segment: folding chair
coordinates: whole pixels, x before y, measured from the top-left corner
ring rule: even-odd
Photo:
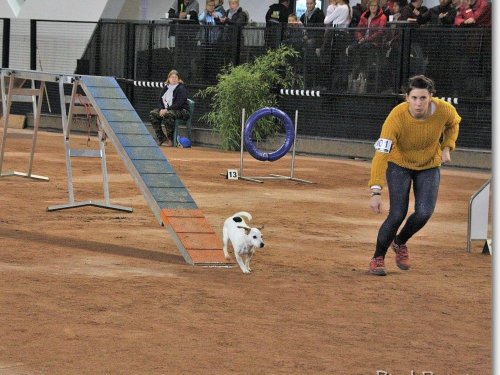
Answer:
[[[177,139],[179,126],[183,125],[187,128],[188,137],[192,142],[192,120],[194,111],[195,103],[192,99],[188,99],[190,118],[186,120],[178,119],[175,122],[174,128],[173,143],[174,147],[177,147],[178,143],[177,144]]]

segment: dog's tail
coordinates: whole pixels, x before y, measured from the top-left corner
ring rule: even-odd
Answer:
[[[242,216],[246,217],[250,222],[252,219],[252,215],[250,213],[243,211],[236,213],[233,215],[233,217]]]

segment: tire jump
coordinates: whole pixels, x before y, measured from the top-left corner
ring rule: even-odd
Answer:
[[[247,150],[251,156],[260,161],[270,161],[270,162],[278,160],[288,153],[294,143],[295,137],[295,132],[293,123],[290,117],[286,113],[279,109],[271,107],[264,107],[254,112],[246,121],[244,129],[244,143]],[[259,119],[269,116],[273,116],[281,120],[285,128],[285,140],[282,146],[273,152],[269,153],[259,150],[253,142],[252,139],[252,132]]]
[[[239,175],[236,170],[228,170],[226,174],[227,179],[230,171],[237,175],[236,179],[240,179],[255,182],[262,183],[264,179],[271,179],[292,180],[298,182],[312,184],[313,182],[294,177],[295,149],[295,143],[297,132],[298,110],[295,111],[295,122],[283,111],[277,108],[271,107],[265,107],[256,111],[245,120],[245,109],[242,110],[241,133],[240,168]],[[252,139],[252,132],[258,120],[267,116],[273,116],[279,119],[283,124],[285,128],[285,140],[281,147],[274,151],[269,153],[258,149]],[[245,176],[243,171],[244,147],[255,160],[272,162],[278,160],[284,156],[292,149],[292,154],[290,170],[290,175],[286,176],[274,174],[267,176]]]

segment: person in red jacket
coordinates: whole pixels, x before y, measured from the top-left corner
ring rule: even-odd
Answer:
[[[491,9],[489,5],[486,0],[464,0],[458,10],[455,20],[454,24],[457,26],[472,26],[487,27],[491,27]]]
[[[369,0],[368,9],[361,15],[359,25],[356,27],[365,29],[355,32],[355,38],[358,44],[368,43],[378,47],[382,41],[384,33],[383,29],[387,23],[387,18],[386,16],[380,7],[377,0]]]
[[[374,61],[374,57],[383,45],[384,36],[386,32],[385,27],[387,23],[387,18],[383,11],[379,5],[377,0],[370,0],[368,3],[368,9],[360,15],[360,20],[355,33],[355,43],[350,45],[347,50],[347,54],[352,60],[352,65],[353,69],[350,75],[350,79],[357,79],[361,82],[367,79],[367,73],[369,69],[369,65]]]

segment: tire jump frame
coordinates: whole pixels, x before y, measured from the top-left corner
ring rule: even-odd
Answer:
[[[255,112],[245,121],[245,109],[242,110],[241,136],[240,153],[240,169],[238,179],[250,181],[259,183],[263,183],[263,179],[270,179],[291,180],[299,182],[312,184],[314,182],[308,180],[300,179],[294,177],[295,151],[298,117],[298,110],[295,111],[295,124],[286,113],[279,109],[271,107],[264,107]],[[269,153],[259,150],[252,141],[252,131],[258,120],[268,116],[273,116],[281,120],[285,127],[285,141],[283,145],[276,150]],[[251,156],[260,161],[268,161],[272,162],[278,160],[284,156],[292,149],[292,157],[290,171],[290,175],[288,176],[273,174],[266,176],[244,176],[244,148],[245,147]]]

